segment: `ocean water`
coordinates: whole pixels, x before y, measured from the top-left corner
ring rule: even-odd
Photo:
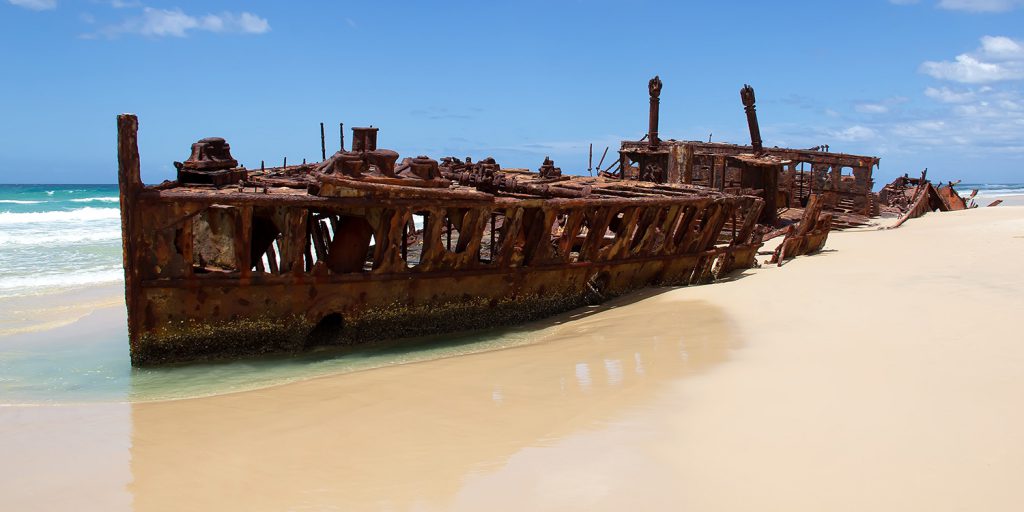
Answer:
[[[997,197],[1010,198],[1024,197],[1024,184],[998,184],[976,183],[962,183],[955,186],[956,190],[963,196],[969,195],[972,190],[979,190],[975,201],[982,207],[986,206]]]
[[[103,283],[115,283],[123,280],[117,185],[0,185],[0,298],[32,295],[59,290],[87,287]]]

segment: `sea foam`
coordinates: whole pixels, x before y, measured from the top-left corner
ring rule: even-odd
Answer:
[[[978,191],[977,197],[993,197],[1004,196],[1008,197],[1024,195],[1024,188],[1007,188],[1003,189],[984,189]],[[970,193],[970,190],[965,192],[958,190],[961,195],[966,195]]]
[[[0,231],[0,245],[11,246],[45,246],[50,247],[71,244],[106,242],[112,242],[121,239],[120,225],[112,222],[110,226],[91,226],[87,228],[68,230],[41,230],[26,232],[8,233]]]
[[[113,208],[82,207],[81,208],[63,211],[29,212],[0,212],[0,225],[14,225],[34,223],[61,223],[104,220],[109,219],[120,219],[119,209]]]
[[[78,198],[69,200],[72,202],[86,203],[91,202],[118,202],[120,198],[116,197],[90,197],[88,198]]]
[[[31,276],[19,276],[0,278],[0,297],[11,296],[14,291],[31,290],[35,291],[58,288],[63,289],[106,283],[113,283],[123,280],[123,269],[109,268],[70,273],[48,274],[39,274]]]

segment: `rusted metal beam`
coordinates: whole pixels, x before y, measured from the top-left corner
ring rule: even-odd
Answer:
[[[810,200],[801,220],[798,224],[789,226],[784,239],[774,252],[773,256],[769,262],[781,266],[784,260],[819,251],[824,246],[831,228],[832,215],[828,213],[822,213],[823,202],[820,196],[814,195]]]
[[[143,187],[141,176],[137,136],[138,128],[138,118],[133,114],[122,114],[117,117],[118,169],[119,199],[121,218],[123,264],[125,272],[125,292],[128,315],[128,326],[131,349],[134,354],[143,330],[141,322],[143,303],[140,292],[141,271],[139,239],[136,235],[139,231],[139,220],[140,210],[137,206],[139,194]]]

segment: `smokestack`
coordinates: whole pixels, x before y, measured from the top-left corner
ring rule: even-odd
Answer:
[[[756,112],[755,103],[755,96],[753,88],[746,83],[740,92],[742,102],[746,113],[748,125],[750,133],[751,144],[756,155],[763,152],[763,149]]]
[[[659,115],[660,95],[662,84],[660,77],[656,76],[649,81],[650,106],[649,115],[649,126],[648,139],[651,147],[659,145],[658,131]]]

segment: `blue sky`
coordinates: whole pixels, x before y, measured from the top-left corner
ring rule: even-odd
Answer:
[[[876,0],[825,2],[604,2],[600,1],[492,2],[335,2],[104,0],[0,0],[0,182],[88,183],[116,181],[115,114],[138,113],[144,181],[156,182],[173,177],[172,161],[187,159],[190,143],[204,136],[224,136],[243,165],[320,158],[319,122],[327,122],[329,144],[337,144],[337,123],[380,126],[379,144],[409,155],[494,157],[506,167],[537,167],[548,154],[566,171],[586,171],[588,142],[598,151],[646,132],[648,79],[657,73],[663,79],[661,137],[745,142],[747,133],[738,91],[745,82],[755,86],[764,143],[802,148],[828,143],[832,150],[881,156],[876,182],[926,167],[935,178],[990,182],[1024,182],[1024,0]]]

